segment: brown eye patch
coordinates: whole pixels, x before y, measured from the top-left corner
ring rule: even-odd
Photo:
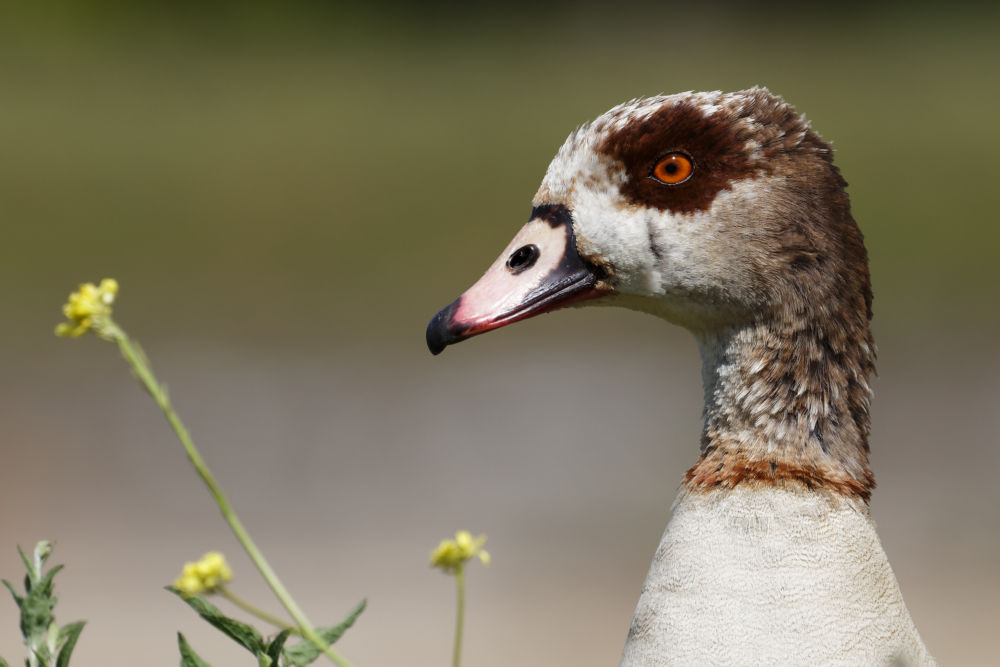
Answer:
[[[690,159],[682,153],[676,152],[672,152],[659,159],[653,167],[649,176],[662,183],[668,185],[676,185],[684,182],[689,179],[693,171],[693,165]]]
[[[707,210],[719,192],[730,187],[733,182],[752,176],[760,167],[751,163],[745,148],[745,138],[738,137],[732,121],[721,113],[707,116],[691,103],[682,101],[668,104],[644,120],[635,120],[609,135],[599,150],[624,166],[628,177],[620,187],[621,194],[631,203],[679,213],[684,213]],[[671,156],[684,156],[692,165],[697,164],[697,175],[671,182],[683,168],[678,164],[676,173],[670,173],[672,167],[661,161]],[[684,187],[663,187],[663,183],[680,185]]]

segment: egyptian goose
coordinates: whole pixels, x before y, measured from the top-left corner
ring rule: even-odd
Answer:
[[[865,248],[829,145],[785,102],[762,87],[732,93],[690,93],[631,100],[574,131],[556,154],[535,196],[530,219],[479,281],[429,322],[426,341],[433,354],[464,339],[540,313],[595,300],[648,312],[690,329],[698,343],[703,365],[705,420],[698,462],[688,471],[642,590],[621,661],[621,665],[935,665],[912,621],[869,514],[869,498],[875,482],[868,465],[869,408],[875,351],[870,325],[872,296]]]

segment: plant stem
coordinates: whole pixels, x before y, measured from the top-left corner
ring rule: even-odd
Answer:
[[[215,500],[223,516],[269,586],[301,630],[301,634],[308,639],[340,667],[353,667],[351,663],[325,642],[318,634],[301,609],[284,586],[254,542],[238,517],[196,448],[187,430],[174,410],[165,391],[155,378],[144,356],[125,333],[115,324],[109,323],[109,337],[117,342],[124,358],[129,364],[140,382],[160,407],[184,448],[188,457]]]
[[[261,609],[241,598],[232,592],[227,587],[221,586],[217,586],[214,590],[238,607],[250,614],[282,630],[288,630],[295,634],[301,634],[300,630],[286,621],[273,615],[266,611]]]
[[[453,657],[453,667],[460,667],[463,639],[464,623],[465,601],[465,587],[464,568],[462,564],[459,564],[455,573],[455,577],[457,586],[457,601],[456,624]]]

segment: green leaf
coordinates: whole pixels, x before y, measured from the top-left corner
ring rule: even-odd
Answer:
[[[37,661],[38,667],[51,667],[51,664],[48,658],[47,649],[44,652],[34,651],[34,655]]]
[[[320,649],[308,639],[304,639],[293,646],[284,651],[285,657],[289,664],[299,667],[304,667],[310,664],[320,656]],[[335,626],[320,628],[316,628],[317,633],[330,645],[334,644],[343,634],[347,629],[351,627],[357,618],[365,609],[367,601],[363,600],[342,622]]]
[[[265,652],[265,645],[261,633],[254,627],[226,616],[217,608],[202,597],[198,596],[185,596],[179,589],[168,585],[167,590],[174,593],[195,610],[201,617],[255,655]]]
[[[56,667],[68,667],[71,655],[73,651],[85,624],[85,621],[79,621],[60,628],[58,638],[57,645],[62,644],[56,663]]]
[[[291,633],[291,629],[286,629],[276,635],[267,646],[265,650],[267,655],[269,656],[274,664],[277,664],[282,652],[285,643]]]
[[[16,592],[14,588],[10,582],[6,580],[2,580],[3,585],[9,590],[13,597],[17,605],[20,609],[23,603],[23,598]]]
[[[258,667],[272,667],[273,661],[271,657],[265,653],[258,653]]]
[[[203,660],[193,649],[188,643],[183,634],[178,632],[178,641],[181,658],[180,667],[212,667],[209,663]]]
[[[25,568],[29,575],[33,575],[35,574],[33,562],[27,557],[22,548],[18,544],[17,549]]]
[[[6,660],[4,660],[1,656],[0,659],[0,667],[9,667],[9,665]]]
[[[45,573],[45,576],[40,579],[38,583],[38,586],[50,593],[52,592],[52,578],[56,576],[66,565],[53,565],[51,570]]]

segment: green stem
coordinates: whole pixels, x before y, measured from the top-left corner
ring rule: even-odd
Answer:
[[[308,639],[340,667],[353,667],[351,663],[325,642],[319,635],[266,560],[235,513],[195,446],[187,430],[172,407],[166,392],[156,380],[145,358],[128,337],[116,324],[108,322],[107,336],[117,342],[124,358],[133,369],[138,379],[160,407],[183,446],[189,459],[212,495],[226,521],[274,593],[301,630],[301,634]]]
[[[223,586],[218,586],[214,590],[235,605],[246,612],[282,630],[288,630],[295,634],[301,634],[298,628],[290,624],[286,621],[273,615],[266,611],[259,608],[236,595],[227,588]]]
[[[465,582],[463,565],[459,564],[456,570],[455,576],[457,585],[457,603],[456,624],[453,657],[453,667],[460,667],[463,639],[464,623],[465,601]]]

